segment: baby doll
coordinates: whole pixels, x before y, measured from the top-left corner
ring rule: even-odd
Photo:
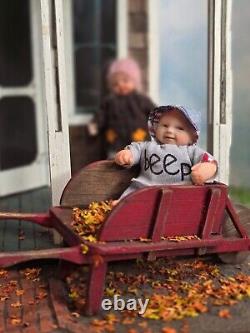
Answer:
[[[169,105],[156,108],[150,114],[148,124],[151,137],[151,141],[137,142],[133,142],[115,155],[115,162],[120,165],[125,166],[132,166],[136,164],[140,164],[140,175],[136,178],[132,179],[130,186],[125,190],[120,199],[131,192],[146,186],[168,184],[192,184],[201,185],[214,177],[217,171],[217,163],[212,156],[196,145],[199,134],[198,128],[190,112],[185,107]],[[119,200],[114,200],[113,205],[117,204]]]
[[[106,154],[108,158],[114,157],[114,154],[132,141],[141,141],[148,139],[147,124],[148,115],[155,106],[151,100],[140,92],[141,88],[141,72],[137,63],[133,60],[129,58],[116,60],[112,63],[108,71],[107,79],[111,94],[105,98],[98,113],[88,127],[90,135],[96,135],[99,133],[104,134]]]

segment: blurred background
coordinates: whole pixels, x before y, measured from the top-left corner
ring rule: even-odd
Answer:
[[[86,126],[98,110],[102,99],[108,93],[105,78],[108,67],[113,58],[131,56],[137,60],[143,72],[143,90],[157,105],[172,104],[182,104],[199,111],[202,116],[202,124],[200,144],[203,148],[207,148],[211,139],[207,130],[208,94],[208,8],[209,0],[64,0],[65,10],[65,38],[67,67],[68,95],[72,106],[68,109],[69,138],[72,174],[90,162],[103,158],[103,139],[89,136]],[[4,199],[32,191],[32,193],[42,193],[41,201],[45,207],[50,204],[50,196],[48,132],[44,108],[43,65],[39,0],[0,0],[0,196]],[[232,0],[231,41],[232,67],[232,143],[230,153],[230,176],[229,183],[232,195],[236,200],[250,205],[250,145],[250,40],[248,35],[250,28],[250,0]],[[16,200],[15,208],[22,208]]]

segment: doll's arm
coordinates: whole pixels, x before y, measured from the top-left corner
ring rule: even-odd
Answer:
[[[217,171],[217,163],[214,159],[213,161],[207,162],[200,162],[194,165],[191,169],[192,170],[191,175],[192,180],[195,185],[202,185],[208,180],[214,177]]]
[[[141,155],[147,145],[147,141],[143,141],[141,142],[133,142],[129,145],[123,150],[119,151],[115,156],[115,162],[120,165],[127,166],[129,167],[130,166],[140,163]]]
[[[115,162],[119,165],[126,166],[131,166],[133,163],[133,157],[132,153],[129,149],[126,149],[122,150],[117,153],[116,154],[114,160],[115,158]]]

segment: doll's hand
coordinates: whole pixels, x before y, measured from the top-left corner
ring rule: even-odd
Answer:
[[[115,162],[120,165],[127,166],[125,165],[130,166],[133,162],[133,157],[131,151],[129,149],[125,149],[120,151],[115,155]]]
[[[88,124],[87,125],[88,132],[90,136],[96,136],[98,133],[98,127],[96,123],[92,122],[91,122]]]
[[[211,161],[213,162],[203,162],[198,163],[191,168],[192,172],[191,171],[191,176],[192,180],[195,185],[202,185],[208,180],[214,176],[217,170],[217,165],[215,161]]]

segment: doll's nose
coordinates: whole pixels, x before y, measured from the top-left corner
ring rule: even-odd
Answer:
[[[174,132],[174,128],[172,126],[168,126],[166,130],[167,133],[173,133]]]

